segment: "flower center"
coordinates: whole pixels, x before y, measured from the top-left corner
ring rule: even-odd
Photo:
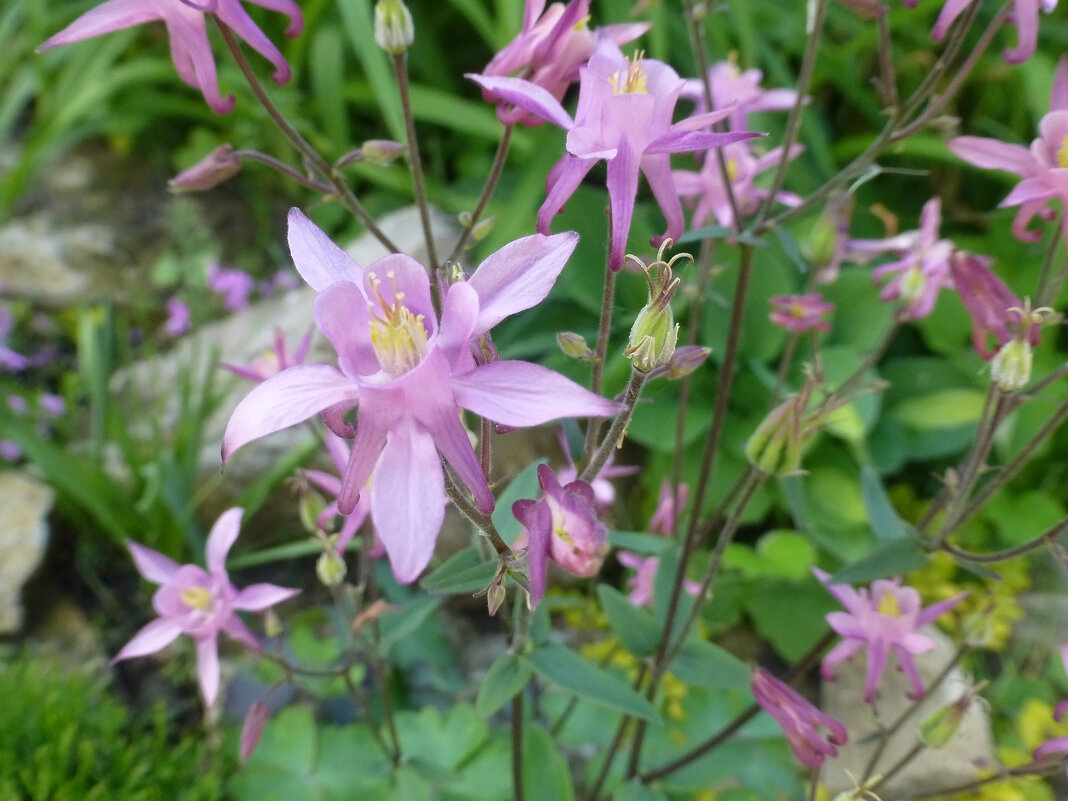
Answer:
[[[737,160],[734,158],[728,158],[726,161],[726,171],[728,178],[732,183],[738,180],[739,170]]]
[[[888,590],[882,597],[876,609],[876,611],[883,615],[895,618],[900,617],[900,608],[895,594]]]
[[[647,75],[642,67],[642,63],[644,55],[644,51],[637,51],[632,58],[627,60],[627,66],[625,70],[616,72],[609,80],[616,95],[632,93],[639,94],[647,94]]]
[[[909,304],[916,302],[923,296],[927,279],[919,265],[911,267],[902,275],[899,287],[900,289],[900,296]]]
[[[588,24],[591,19],[592,15],[587,15],[581,19],[573,26],[573,30],[579,32],[583,31],[587,28]]]
[[[184,588],[181,592],[181,599],[184,604],[193,609],[203,612],[208,611],[212,605],[212,595],[209,589],[195,585]]]
[[[793,302],[789,308],[789,312],[792,317],[799,320],[805,318],[806,314],[806,308],[799,302]]]
[[[1066,135],[1056,153],[1056,159],[1058,166],[1063,168],[1068,167],[1068,135]]]
[[[394,272],[390,271],[387,275],[393,287],[392,302],[388,304],[379,291],[381,282],[374,273],[368,273],[368,282],[377,304],[369,303],[368,308],[371,315],[370,326],[371,343],[381,368],[392,377],[403,375],[421,362],[426,353],[428,336],[423,323],[423,315],[415,315],[403,305],[404,293],[397,291]]]

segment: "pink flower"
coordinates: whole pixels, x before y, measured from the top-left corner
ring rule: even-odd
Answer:
[[[670,154],[708,149],[755,137],[754,132],[710,133],[699,130],[725,118],[731,109],[704,114],[672,125],[674,108],[684,83],[670,66],[658,61],[643,59],[640,53],[628,61],[614,43],[602,38],[587,66],[582,69],[577,113],[574,120],[548,91],[533,83],[515,78],[474,75],[466,76],[504,100],[568,131],[565,155],[551,168],[547,181],[547,197],[538,214],[538,232],[548,234],[552,220],[598,160],[607,159],[607,183],[611,213],[611,240],[609,264],[615,271],[622,267],[638,186],[639,174],[644,174],[667,221],[665,236],[652,238],[656,247],[666,238],[678,239],[684,229],[682,208],[671,179]]]
[[[699,228],[705,225],[710,215],[721,225],[733,228],[735,224],[733,211],[717,158],[705,158],[699,172],[676,170],[671,173],[678,194],[684,198],[697,198],[692,219],[692,228]],[[740,212],[744,215],[754,214],[761,201],[769,195],[769,190],[754,185],[754,179],[763,171],[776,165],[781,157],[782,149],[776,148],[762,156],[755,156],[747,143],[741,142],[727,145],[722,148],[731,190]],[[797,206],[801,199],[794,193],[780,191],[775,199],[787,206]],[[802,151],[802,146],[795,146],[791,151],[791,159]]]
[[[221,114],[231,111],[235,102],[233,95],[222,97],[218,87],[215,63],[207,33],[205,14],[213,14],[219,22],[230,29],[271,62],[275,69],[273,79],[280,84],[290,80],[290,69],[281,53],[256,25],[238,0],[108,0],[84,14],[37,48],[38,52],[152,21],[164,21],[170,38],[172,60],[181,79],[190,86],[199,89],[212,109]],[[300,35],[304,20],[295,0],[247,0],[255,4],[287,15],[290,21],[285,36],[292,38]]]
[[[206,547],[207,571],[195,564],[179,565],[164,555],[131,541],[126,541],[138,570],[144,578],[160,585],[153,598],[153,605],[159,616],[141,629],[114,658],[113,662],[158,652],[181,634],[188,634],[196,643],[197,671],[205,703],[212,707],[217,696],[220,678],[217,645],[218,633],[222,631],[257,651],[261,648],[259,641],[234,612],[239,611],[262,611],[297,594],[297,590],[264,583],[237,590],[230,582],[225,566],[225,558],[238,535],[243,509],[233,508],[223,513],[210,531]]]
[[[212,261],[208,267],[206,282],[209,289],[221,297],[228,311],[239,311],[247,307],[249,303],[249,297],[254,287],[254,279],[247,273],[238,269],[223,268],[218,261]]]
[[[827,757],[837,755],[837,746],[845,744],[848,739],[847,731],[841,722],[822,712],[790,687],[761,668],[753,668],[750,687],[757,702],[782,728],[794,753],[803,764],[812,767],[820,767]]]
[[[557,101],[561,100],[569,85],[579,79],[580,68],[591,56],[599,39],[603,38],[620,45],[639,37],[650,27],[650,22],[606,26],[592,33],[588,26],[590,0],[572,0],[566,5],[555,1],[546,9],[545,0],[526,0],[523,27],[519,35],[493,57],[482,73],[486,76],[509,76],[518,73],[524,78],[548,91]],[[498,118],[505,124],[519,123],[529,126],[541,126],[543,119],[502,102],[498,107]],[[497,102],[500,98],[493,92],[485,89],[484,96],[488,102]]]
[[[188,332],[191,327],[191,313],[189,307],[183,302],[177,298],[172,297],[165,303],[168,315],[164,325],[164,331],[170,337],[175,338]]]
[[[991,359],[998,348],[1012,340],[1016,331],[1022,327],[1024,303],[990,270],[992,259],[959,250],[950,261],[952,277],[958,293],[973,322],[972,342],[977,354],[987,360]],[[1032,347],[1039,343],[1039,327],[1027,325],[1027,337]],[[998,345],[992,350],[988,345],[988,338],[992,333]]]
[[[917,319],[925,317],[932,311],[940,289],[951,285],[949,261],[956,248],[949,240],[939,240],[940,214],[940,199],[935,197],[926,202],[921,213],[919,230],[911,231],[883,240],[852,240],[847,258],[863,262],[876,253],[895,252],[902,257],[898,260],[881,266],[873,270],[873,281],[888,275],[894,276],[883,289],[879,297],[884,301],[900,299],[906,304],[900,313],[901,319]]]
[[[537,501],[527,499],[516,501],[512,508],[514,516],[525,528],[520,535],[527,548],[532,604],[536,604],[544,597],[549,559],[574,574],[585,577],[596,575],[608,550],[607,529],[597,516],[593,488],[586,482],[577,480],[562,487],[550,468],[543,464],[538,467],[538,479],[543,492],[542,498]]]
[[[659,565],[659,558],[655,556],[643,557],[628,551],[622,551],[617,554],[618,561],[625,566],[635,570],[636,574],[626,579],[631,589],[628,599],[636,606],[648,606],[652,604],[654,583]],[[649,532],[664,537],[670,537],[675,529],[678,515],[686,504],[688,493],[688,485],[679,484],[677,496],[673,496],[670,482],[662,481],[657,507],[647,526]],[[684,580],[684,590],[694,597],[700,592],[701,586],[698,581]]]
[[[730,109],[729,128],[735,131],[744,130],[747,126],[747,114],[752,112],[788,110],[796,104],[797,92],[791,89],[764,89],[759,86],[763,76],[759,69],[740,70],[734,59],[717,62],[709,68],[708,75],[714,110]],[[703,83],[699,78],[686,80],[681,96],[695,102],[695,113],[700,114],[707,111]]]
[[[874,699],[876,688],[884,670],[891,649],[897,654],[898,664],[915,688],[910,698],[922,697],[924,688],[913,656],[931,651],[935,646],[934,640],[918,630],[959,603],[968,593],[962,593],[947,600],[922,609],[919,593],[912,587],[900,587],[900,578],[875,580],[869,589],[856,590],[845,584],[826,585],[830,575],[814,567],[813,572],[847,611],[829,613],[827,620],[832,629],[845,638],[823,660],[821,674],[825,680],[834,680],[834,666],[849,658],[865,645],[868,650],[868,657],[864,700],[869,703]]]
[[[1041,239],[1041,232],[1027,229],[1035,215],[1047,220],[1055,219],[1056,214],[1049,201],[1058,197],[1068,203],[1068,68],[1068,57],[1062,56],[1055,71],[1049,111],[1039,123],[1039,137],[1033,141],[1030,148],[983,137],[957,137],[947,143],[951,151],[965,161],[985,169],[1000,169],[1016,174],[1023,179],[1001,203],[1001,207],[1020,205],[1012,226],[1012,232],[1021,241],[1029,242]]]
[[[308,331],[298,344],[296,350],[290,355],[286,345],[284,333],[280,327],[275,327],[272,348],[254,359],[250,365],[244,366],[220,364],[226,369],[242,378],[259,383],[280,372],[292,366],[302,364],[306,357],[310,345],[312,332]]]
[[[1035,761],[1041,761],[1054,754],[1063,754],[1068,753],[1068,735],[1052,739],[1044,743],[1037,748],[1034,753],[1034,757]],[[1054,713],[1054,718],[1059,722],[1063,720],[1068,713],[1068,701],[1063,701],[1057,704]]]
[[[833,312],[834,304],[824,301],[819,292],[800,295],[778,296],[770,298],[769,301],[774,308],[769,316],[772,323],[795,333],[801,333],[810,330],[816,330],[826,332],[830,330],[830,324],[822,319],[822,315]]]
[[[1046,13],[1050,13],[1056,8],[1058,0],[1015,0],[1013,13],[1009,19],[1017,25],[1019,40],[1016,49],[1004,51],[1004,61],[1015,64],[1028,60],[1035,51],[1037,45],[1038,15],[1040,7]],[[947,0],[932,30],[932,39],[938,43],[945,38],[949,28],[957,18],[974,0]],[[904,0],[906,6],[915,7],[917,0]]]
[[[640,469],[636,466],[617,466],[613,465],[615,453],[613,452],[597,475],[590,484],[593,488],[597,510],[602,513],[613,505],[616,495],[615,488],[609,479],[634,474]],[[558,482],[563,485],[571,482],[577,479],[578,471],[572,456],[565,432],[561,429],[558,433],[558,440],[569,465],[558,470],[555,474]]]
[[[308,469],[301,472],[313,484],[334,498],[321,513],[316,521],[320,530],[327,531],[332,519],[339,514],[338,503],[343,484],[342,479],[337,476],[317,470]],[[370,493],[361,493],[360,497],[351,513],[347,514],[339,534],[336,546],[337,553],[341,554],[370,514]],[[344,474],[351,456],[351,451],[345,440],[328,430],[325,435],[325,445],[338,471],[339,476]],[[385,552],[376,531],[374,550],[366,555],[371,558],[378,558]]]
[[[326,365],[296,365],[256,386],[233,412],[224,436],[223,462],[243,444],[300,422],[320,412],[334,433],[354,440],[338,498],[339,513],[350,514],[371,477],[371,518],[382,539],[398,582],[412,582],[429,562],[444,516],[445,498],[442,456],[472,494],[479,509],[489,514],[495,503],[459,415],[460,407],[507,426],[532,426],[565,416],[612,416],[620,406],[593,394],[557,373],[527,362],[503,360],[477,365],[468,346],[504,318],[540,302],[547,295],[579,239],[575,233],[528,237],[511,243],[486,259],[470,279],[452,284],[444,294],[440,325],[434,310],[426,270],[403,253],[386,256],[366,269],[358,265],[297,209],[290,212],[289,242],[294,261],[303,278],[320,293],[315,304],[316,324],[337,350],[340,370]],[[344,418],[353,409],[357,410],[355,426]]]

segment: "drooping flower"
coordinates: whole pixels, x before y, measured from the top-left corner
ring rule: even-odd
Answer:
[[[152,21],[162,21],[166,25],[170,41],[172,59],[179,75],[186,84],[200,90],[211,108],[217,113],[224,114],[232,110],[235,102],[233,95],[222,97],[218,86],[215,63],[208,36],[205,15],[210,13],[274,65],[273,79],[281,85],[290,79],[290,68],[279,50],[253,21],[239,0],[106,0],[77,19],[37,48],[38,52]],[[303,27],[303,16],[295,0],[246,0],[257,5],[285,14],[290,20],[285,36],[292,38],[299,35]]]
[[[774,310],[769,315],[771,322],[794,333],[800,333],[811,330],[816,330],[826,332],[830,330],[830,325],[822,316],[833,312],[835,304],[824,301],[819,292],[800,295],[776,296],[768,299]]]
[[[226,556],[238,536],[243,509],[233,508],[222,514],[209,533],[206,548],[207,571],[194,564],[179,565],[159,552],[131,541],[127,544],[138,570],[144,578],[160,585],[153,598],[153,605],[159,617],[144,626],[114,658],[113,662],[154,653],[165,647],[183,633],[193,638],[196,648],[198,677],[205,702],[210,708],[216,700],[220,679],[217,645],[218,633],[224,632],[256,651],[261,649],[259,641],[235,613],[239,611],[262,611],[297,594],[298,590],[262,583],[239,590],[232,585],[225,567]]]
[[[821,711],[790,687],[761,668],[754,668],[751,675],[750,688],[757,702],[780,726],[786,735],[791,748],[802,763],[811,767],[820,767],[828,756],[837,756],[837,746],[844,745],[848,739],[847,731],[841,722]]]
[[[610,479],[622,476],[635,474],[640,469],[636,466],[617,466],[613,464],[615,451],[608,458],[605,464],[590,483],[593,489],[597,510],[602,513],[613,505],[616,495],[616,491]],[[567,462],[567,466],[558,469],[555,474],[558,482],[563,486],[576,480],[578,476],[578,469],[575,463],[564,430],[558,431],[558,440]]]
[[[957,292],[973,321],[972,343],[974,348],[980,357],[989,360],[1000,347],[1012,341],[1024,321],[1022,311],[1025,305],[991,270],[992,259],[960,250],[950,260],[951,273]],[[1025,336],[1031,346],[1038,345],[1039,329],[1028,318]],[[989,335],[995,336],[996,344],[993,350],[988,343]]]
[[[562,487],[550,468],[543,464],[538,467],[538,478],[543,494],[537,501],[527,499],[516,501],[512,508],[514,516],[524,527],[520,542],[526,543],[532,604],[536,604],[544,597],[549,559],[574,574],[585,577],[596,575],[608,550],[607,529],[597,516],[594,493],[589,483],[576,480]]]
[[[761,156],[754,155],[748,143],[740,142],[722,147],[731,194],[729,196],[717,158],[705,158],[699,171],[673,170],[672,177],[676,190],[681,197],[695,201],[691,227],[698,228],[706,225],[711,215],[722,226],[735,227],[734,211],[730,201],[731,195],[741,214],[748,216],[756,212],[761,202],[769,195],[769,191],[754,184],[754,179],[763,171],[778,164],[783,148],[776,148]],[[800,197],[793,193],[781,191],[775,196],[777,201],[791,207],[801,203]],[[803,150],[802,146],[794,146],[790,152],[791,160]]]
[[[477,365],[468,345],[504,318],[539,303],[546,296],[578,240],[576,233],[528,237],[511,243],[486,259],[469,279],[451,284],[445,291],[440,325],[432,303],[426,270],[416,261],[402,254],[386,256],[365,269],[359,266],[296,208],[290,212],[289,242],[294,261],[303,278],[320,293],[315,304],[316,324],[337,350],[340,370],[326,365],[296,365],[259,384],[235,409],[224,434],[223,461],[247,442],[301,422],[319,412],[335,434],[354,439],[337,504],[341,514],[351,514],[370,477],[371,514],[399,582],[412,582],[428,563],[444,516],[445,496],[441,457],[446,460],[484,513],[493,510],[494,500],[459,415],[461,407],[506,426],[530,426],[567,416],[612,416],[620,407],[550,370],[527,362],[502,360]],[[353,409],[358,410],[354,426],[344,416]]]
[[[968,593],[964,593],[922,609],[920,595],[913,587],[901,587],[899,576],[891,580],[880,579],[873,582],[870,588],[855,589],[845,584],[827,585],[830,575],[814,567],[813,572],[831,594],[846,608],[847,612],[833,612],[827,615],[828,625],[844,638],[823,660],[821,670],[824,680],[834,680],[834,666],[848,659],[863,647],[867,647],[868,655],[864,700],[871,703],[891,650],[896,654],[899,666],[914,687],[913,699],[923,697],[924,687],[913,656],[931,651],[935,646],[934,640],[918,630],[959,603]]]
[[[307,332],[298,343],[294,352],[290,354],[285,341],[285,335],[280,327],[275,327],[272,348],[259,355],[247,366],[223,364],[221,366],[242,378],[259,383],[292,366],[302,364],[306,358],[311,341],[311,330]]]
[[[1005,62],[1016,64],[1026,61],[1034,54],[1037,45],[1038,15],[1040,8],[1047,14],[1055,10],[1058,0],[1014,0],[1014,10],[1009,20],[1017,26],[1019,39],[1017,47],[1004,53]],[[947,0],[932,30],[932,40],[939,42],[943,40],[952,24],[968,6],[976,0]],[[904,0],[904,4],[909,7],[915,7],[918,0]]]
[[[873,280],[878,281],[887,276],[893,276],[883,289],[879,297],[885,301],[900,299],[904,305],[899,314],[902,320],[925,318],[933,309],[939,290],[951,285],[949,261],[956,248],[951,241],[938,239],[941,216],[940,198],[935,197],[926,202],[920,216],[920,229],[881,240],[858,239],[850,241],[848,258],[862,262],[879,253],[894,252],[901,256],[899,260],[880,266],[873,271]]]
[[[638,188],[639,174],[644,174],[667,221],[667,232],[651,241],[656,247],[666,238],[677,240],[684,228],[682,209],[671,178],[670,153],[704,150],[759,136],[750,132],[712,133],[701,130],[729,115],[730,109],[706,113],[672,125],[672,115],[684,82],[670,66],[638,55],[629,61],[615,44],[603,38],[581,73],[578,106],[574,120],[546,89],[522,79],[470,74],[466,76],[504,100],[568,131],[565,154],[551,169],[546,183],[547,196],[538,213],[538,232],[548,234],[552,220],[598,160],[606,159],[611,218],[610,268],[618,271],[622,266]]]
[[[650,23],[635,23],[605,26],[593,32],[588,27],[590,0],[571,0],[565,5],[556,1],[546,8],[546,0],[526,0],[522,30],[513,40],[494,56],[483,71],[483,76],[519,76],[543,88],[559,102],[570,84],[579,79],[580,68],[594,52],[598,39],[603,38],[620,45],[638,38],[650,27]],[[503,124],[518,123],[529,126],[539,126],[544,121],[538,116],[502,103],[498,108],[498,116]],[[500,99],[492,90],[484,90],[484,97],[489,102],[496,102]]]
[[[1055,71],[1049,111],[1039,123],[1039,136],[1029,147],[988,138],[967,136],[951,139],[947,144],[951,151],[964,160],[981,168],[1004,170],[1018,175],[1022,180],[999,205],[1003,207],[1020,205],[1012,226],[1012,232],[1020,241],[1029,242],[1040,240],[1042,232],[1027,228],[1036,215],[1051,221],[1056,214],[1049,201],[1058,197],[1068,203],[1068,57],[1062,56]]]

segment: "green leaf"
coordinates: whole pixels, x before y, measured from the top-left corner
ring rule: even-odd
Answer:
[[[636,606],[625,596],[617,590],[607,585],[602,584],[597,587],[598,598],[612,630],[627,651],[639,657],[649,656],[657,649],[662,631],[652,614],[646,610]]]
[[[642,555],[657,555],[663,547],[664,537],[644,532],[618,531],[609,531],[609,544],[617,549],[629,550]]]
[[[544,643],[523,657],[539,675],[566,691],[583,698],[595,701],[633,716],[651,721],[659,721],[659,714],[653,705],[621,679],[594,665],[566,647],[553,643]]]
[[[444,563],[423,578],[420,583],[423,589],[433,593],[450,594],[471,593],[485,588],[492,580],[497,570],[497,562],[482,562],[482,557],[477,547],[470,546],[453,555]]]
[[[524,729],[523,748],[523,776],[522,781],[524,797],[528,801],[574,801],[574,796],[570,768],[567,761],[555,746],[551,735],[541,726],[530,724]]]
[[[667,801],[667,797],[660,791],[642,784],[640,779],[636,778],[617,788],[612,796],[612,801]]]
[[[724,226],[709,226],[688,231],[681,236],[678,241],[679,245],[710,239],[724,239],[730,237],[741,243],[762,247],[767,244],[764,240],[745,233],[738,233],[732,228]]]
[[[541,460],[526,467],[518,473],[501,493],[496,502],[492,517],[492,522],[503,539],[510,544],[519,533],[522,527],[512,513],[512,506],[515,501],[522,499],[536,499],[540,493],[540,487],[537,475],[537,467],[546,460]]]
[[[917,397],[905,399],[890,410],[889,416],[907,426],[919,430],[954,427],[977,422],[981,414],[985,399],[985,393],[978,390],[960,388],[943,390]]]
[[[862,495],[872,530],[878,540],[885,541],[901,539],[907,536],[908,532],[905,525],[896,512],[886,494],[878,474],[872,466],[863,466],[860,477]]]
[[[432,597],[423,597],[408,603],[402,609],[385,612],[381,617],[382,637],[378,647],[381,654],[386,654],[400,640],[417,630],[439,606],[441,599]]]
[[[527,684],[533,672],[531,666],[514,654],[506,653],[497,659],[488,670],[479,689],[474,711],[481,717],[489,717],[521,691]]]
[[[750,670],[746,663],[722,647],[711,642],[692,637],[682,646],[671,665],[670,671],[675,677],[693,686],[734,691],[744,690],[748,685],[750,677]]]
[[[885,541],[876,546],[869,554],[836,572],[826,583],[831,584],[849,584],[862,583],[888,576],[903,574],[922,567],[926,562],[926,554],[919,540],[910,537]]]

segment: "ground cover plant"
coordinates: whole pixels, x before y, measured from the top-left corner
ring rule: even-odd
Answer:
[[[136,153],[171,176],[173,238],[146,269],[147,299],[116,294],[46,313],[11,289],[0,302],[0,456],[53,486],[86,605],[107,622],[109,658],[132,699],[156,660],[204,704],[206,741],[241,757],[225,788],[233,799],[435,799],[1052,798],[1063,791],[1068,634],[1064,629],[1066,386],[1063,336],[1068,138],[1068,29],[1053,0],[924,3],[863,0],[728,3],[463,0],[406,6],[401,0],[109,0],[59,12],[16,2],[0,19],[15,43],[0,64],[15,90],[0,105],[0,128],[18,154],[0,181],[0,207],[18,211],[58,153],[85,141]],[[245,364],[221,357],[230,322],[298,302],[305,325],[248,334],[270,348]],[[212,205],[224,192],[252,224],[234,233]],[[179,715],[171,721],[184,748],[202,729]],[[43,786],[27,765],[0,786]],[[219,713],[240,726],[240,738],[219,737]],[[357,233],[373,256],[341,246]],[[407,230],[386,222],[411,206]]]

